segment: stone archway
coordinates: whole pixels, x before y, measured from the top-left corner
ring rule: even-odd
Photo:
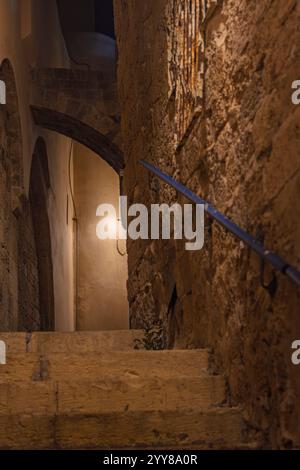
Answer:
[[[66,69],[35,69],[32,73],[32,87],[31,109],[35,123],[41,127],[61,133],[83,144],[99,155],[118,173],[123,169],[124,165],[120,127],[120,117],[116,87],[116,83],[106,80],[101,72],[93,71]]]
[[[123,165],[122,154],[114,143],[107,137],[94,128],[90,126],[78,119],[69,115],[48,108],[36,107],[31,107],[35,123],[40,126],[46,129],[55,131],[73,139],[74,140],[86,146],[100,156],[118,173],[122,169]]]
[[[112,77],[108,80],[101,71],[89,70],[58,69],[36,69],[32,70],[31,110],[35,124],[45,129],[60,133],[78,142],[91,150],[110,165],[119,176],[124,167],[119,110],[116,83]],[[50,319],[53,315],[44,303],[51,307],[52,297],[52,287],[48,284],[52,278],[51,251],[51,244],[39,246],[40,240],[36,240],[40,286],[40,310],[46,312],[46,317]],[[44,221],[45,233],[49,232],[46,220],[46,206],[44,202],[39,215],[34,205],[35,198],[31,194],[30,198],[33,214],[33,220],[34,226],[39,217],[43,217]],[[45,201],[45,185],[35,189],[44,195],[40,199]],[[53,327],[53,323],[45,326],[45,318],[41,318],[41,329]],[[39,181],[43,180],[37,169],[35,178]],[[34,169],[37,164],[33,162],[32,182],[34,177]],[[47,234],[43,238],[47,240]]]
[[[14,291],[18,293],[17,272],[17,224],[12,212],[12,162],[10,158],[11,140],[12,130],[20,137],[18,122],[15,122],[15,126],[12,125],[12,117],[15,113],[16,95],[16,90],[12,68],[8,60],[4,60],[1,65],[0,70],[0,79],[3,80],[6,91],[6,96],[5,103],[0,105],[0,197],[1,201],[0,210],[0,330],[16,330],[18,326],[18,301],[14,296]]]
[[[32,160],[30,179],[29,197],[31,209],[37,261],[38,276],[39,282],[39,301],[40,323],[40,330],[45,331],[50,331],[55,329],[54,296],[52,255],[51,244],[50,228],[47,207],[47,193],[50,186],[50,180],[46,144],[42,138],[38,138],[35,147]]]

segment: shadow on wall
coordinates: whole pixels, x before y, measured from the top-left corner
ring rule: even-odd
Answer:
[[[40,330],[47,331],[55,330],[54,299],[53,274],[52,256],[50,230],[47,208],[47,193],[50,188],[50,182],[47,152],[45,143],[43,139],[39,138],[36,143],[32,160],[29,196],[31,208],[37,259],[39,287]]]

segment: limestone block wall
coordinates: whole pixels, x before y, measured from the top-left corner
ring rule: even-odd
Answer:
[[[300,108],[291,103],[292,82],[300,78],[299,35],[300,4],[295,0],[229,0],[206,2],[192,2],[196,11],[185,11],[185,2],[158,0],[154,3],[135,0],[115,0],[115,7],[119,62],[118,67],[119,94],[122,108],[122,127],[126,168],[125,173],[126,190],[131,202],[170,202],[178,199],[174,192],[156,180],[138,165],[138,159],[144,158],[182,181],[255,236],[263,238],[268,247],[277,251],[289,262],[300,267],[299,213],[300,181],[299,170]],[[265,446],[286,447],[299,445],[299,404],[300,382],[298,369],[291,364],[291,342],[300,337],[300,298],[298,289],[282,276],[278,275],[278,291],[273,299],[260,285],[260,262],[255,255],[215,224],[207,223],[204,249],[196,253],[186,253],[181,242],[165,241],[128,241],[129,280],[128,284],[131,326],[140,327],[159,318],[163,319],[166,347],[210,347],[215,351],[216,367],[226,374],[231,402],[244,404],[246,429],[252,439],[262,439]],[[191,62],[185,63],[182,54],[191,40],[200,45],[200,53],[194,51],[197,82],[192,89]],[[194,15],[202,7],[199,24],[200,35],[195,33]],[[175,11],[184,9],[180,22]],[[195,91],[188,97],[183,96],[186,90]],[[268,268],[265,274],[267,281],[272,275]]]
[[[18,300],[13,300],[13,290],[17,285],[17,271],[16,266],[13,266],[13,258],[12,253],[17,253],[17,240],[10,236],[16,224],[13,216],[11,213],[11,187],[9,174],[8,153],[8,142],[5,134],[6,120],[4,113],[0,111],[0,127],[1,131],[0,138],[0,195],[2,203],[0,210],[0,233],[1,255],[1,270],[0,274],[1,278],[0,293],[0,320],[3,329],[7,329],[11,326],[17,327],[18,319],[17,317],[18,313]],[[5,283],[2,281],[5,279]]]

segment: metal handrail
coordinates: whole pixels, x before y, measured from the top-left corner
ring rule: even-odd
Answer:
[[[184,185],[176,180],[172,177],[163,172],[153,165],[144,160],[140,160],[139,163],[159,178],[175,189],[189,200],[196,204],[202,204],[206,213],[213,219],[215,220],[228,231],[234,235],[238,239],[244,242],[248,247],[259,255],[261,259],[268,262],[271,266],[290,278],[296,285],[300,287],[300,272],[277,254],[274,252],[265,248],[263,244],[258,241],[236,224],[223,214],[218,211],[210,204],[194,193]]]

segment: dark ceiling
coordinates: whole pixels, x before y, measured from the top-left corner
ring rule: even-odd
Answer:
[[[62,26],[63,32],[97,32],[109,36],[114,39],[115,38],[114,25],[113,0],[57,0],[58,9]]]
[[[107,35],[115,39],[114,23],[113,4],[113,0],[95,0],[95,27],[97,32]]]

